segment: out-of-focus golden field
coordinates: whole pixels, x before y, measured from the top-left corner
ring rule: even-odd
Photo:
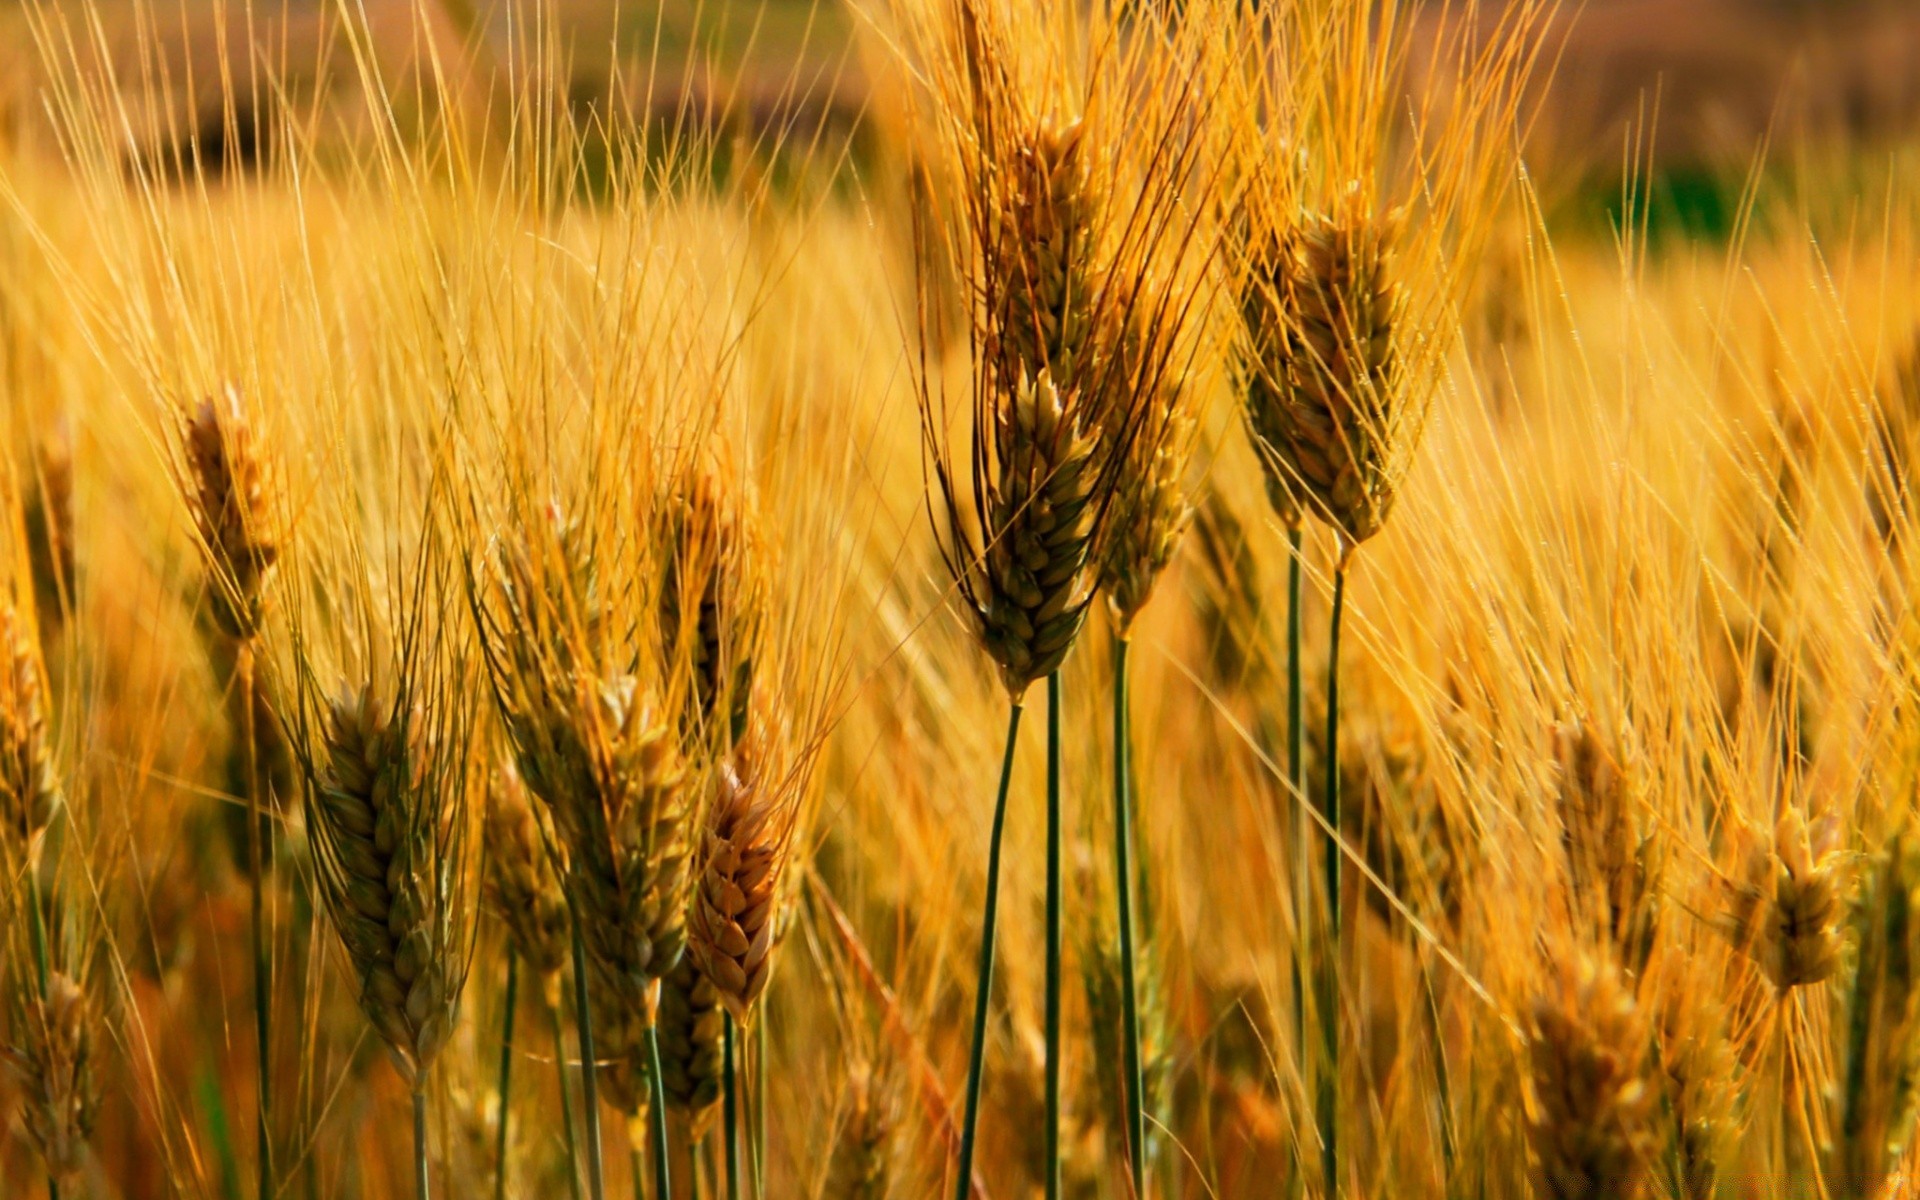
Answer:
[[[484,9],[460,0],[274,6],[29,1],[0,10],[0,393],[6,411],[0,604],[0,1197],[1030,1197],[1908,1197],[1920,1060],[1920,733],[1911,464],[1920,451],[1920,140],[1905,6],[1665,5],[1276,0],[1033,6],[1017,0],[870,0]]]

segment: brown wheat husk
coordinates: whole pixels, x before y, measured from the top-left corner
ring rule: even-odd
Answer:
[[[1770,844],[1750,847],[1743,865],[1743,876],[1730,884],[1724,925],[1739,950],[1748,955],[1780,992],[1820,983],[1831,977],[1840,966],[1843,889],[1838,851],[1839,824],[1830,816],[1817,820],[1811,828],[1797,807],[1787,805],[1777,823]]]
[[[776,799],[749,766],[744,773],[725,765],[717,774],[717,785],[709,814],[702,863],[689,920],[690,945],[695,963],[714,986],[720,1000],[739,1023],[746,1024],[771,975],[778,924],[776,919],[781,873],[787,849]]]
[[[279,538],[272,510],[269,472],[237,388],[230,385],[206,399],[187,416],[181,433],[185,466],[183,482],[212,585],[210,615],[216,629],[230,637],[247,640],[258,632],[266,601],[266,581],[279,557]]]
[[[61,800],[61,789],[53,763],[48,730],[47,703],[37,643],[18,610],[8,604],[0,604],[0,721],[0,822],[4,823],[5,854],[30,862]]]

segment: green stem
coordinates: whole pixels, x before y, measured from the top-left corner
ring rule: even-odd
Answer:
[[[970,1193],[984,1055],[984,1047],[994,961],[994,934],[997,918],[999,876],[1006,807],[1022,706],[1017,700],[1011,704],[1003,760],[990,836],[987,874],[966,1097],[959,1154],[956,1200],[966,1200]]]
[[[496,1147],[496,1184],[494,1193],[496,1200],[504,1200],[508,1169],[509,1105],[515,1013],[520,959],[510,946],[508,950],[498,1089],[498,1123]]]
[[[753,1049],[747,1063],[747,1086],[745,1094],[747,1103],[749,1162],[755,1200],[764,1200],[766,1192],[766,1177],[764,1173],[764,1160],[766,1133],[765,1095],[768,1052],[768,1022],[762,1020],[753,1027]]]
[[[645,1040],[648,1057],[651,1100],[651,1121],[653,1146],[654,1186],[657,1200],[672,1200],[666,1111],[667,1105],[657,1033],[657,1021],[650,1021],[646,1029]]]
[[[727,1200],[740,1200],[736,1060],[736,1028],[730,1011],[723,1011],[723,1140],[724,1170]]]
[[[1061,796],[1061,723],[1062,685],[1058,670],[1048,675],[1046,928],[1045,1073],[1045,1108],[1046,1192],[1047,1200],[1060,1200],[1062,1185],[1060,1134],[1061,1112],[1061,972],[1063,941]]]
[[[560,1003],[556,1002],[551,1009],[553,1028],[554,1058],[558,1081],[568,1166],[568,1180],[572,1200],[582,1200],[579,1172],[579,1151],[573,1115],[572,1097],[566,1067],[563,1020]]]
[[[255,722],[253,646],[248,641],[240,644],[233,686],[238,690],[241,707],[248,797],[247,848],[250,901],[250,937],[253,971],[257,1056],[257,1139],[259,1200],[266,1200],[274,1194],[269,1114],[271,1025],[270,1020],[271,975],[266,945],[264,901],[264,838]]]
[[[699,1139],[689,1139],[688,1150],[688,1185],[687,1192],[688,1200],[700,1200],[701,1192],[701,1165],[705,1141],[704,1137]]]
[[[1341,810],[1338,741],[1339,701],[1339,640],[1344,601],[1346,566],[1344,552],[1335,567],[1329,646],[1324,806],[1323,865],[1327,920],[1319,983],[1323,1061],[1315,1109],[1322,1145],[1324,1187],[1329,1198],[1343,1194],[1338,1147],[1338,1123],[1340,1076],[1339,1031],[1339,977],[1342,941],[1341,891]]]
[[[45,918],[35,864],[30,859],[26,869],[28,900],[31,911],[30,930],[41,1001],[45,1006],[50,988],[50,959]],[[50,1172],[47,1178],[49,1200],[59,1200],[60,1194],[57,1181]]]
[[[1140,1197],[1146,1194],[1144,1092],[1137,999],[1132,900],[1131,842],[1132,838],[1130,747],[1127,664],[1130,641],[1122,632],[1114,640],[1113,668],[1115,882],[1117,898],[1126,1099],[1128,1161],[1132,1194]]]
[[[426,1114],[426,1094],[423,1080],[418,1080],[413,1095],[416,1195],[417,1200],[428,1200],[430,1187],[427,1147]]]
[[[586,1141],[587,1172],[591,1200],[606,1200],[601,1153],[602,1146],[595,1059],[589,1006],[584,947],[577,906],[573,913],[572,950],[576,1025],[579,1041]]]
[[[645,1172],[640,1145],[629,1140],[629,1159],[630,1181],[633,1196],[638,1200],[645,1195],[644,1179]]]

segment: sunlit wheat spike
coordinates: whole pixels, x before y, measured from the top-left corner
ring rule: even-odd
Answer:
[[[1114,319],[1127,326],[1116,355],[1128,385],[1140,398],[1129,409],[1117,408],[1101,425],[1115,476],[1114,511],[1099,562],[1099,584],[1121,629],[1126,630],[1144,607],[1160,575],[1171,562],[1193,513],[1186,476],[1197,430],[1197,394],[1188,377],[1192,352],[1179,328],[1191,299],[1188,288],[1172,289],[1136,283],[1127,288],[1136,297],[1131,303],[1117,304]]]
[[[519,777],[510,767],[497,768],[490,789],[486,823],[485,894],[490,906],[505,927],[513,949],[529,967],[543,977],[557,973],[565,963],[568,944],[568,912],[547,844]]]
[[[247,638],[256,633],[263,614],[266,581],[279,556],[279,539],[273,512],[268,465],[257,444],[239,390],[230,385],[206,399],[186,417],[182,438],[186,470],[183,482],[211,581],[211,616],[218,629],[232,637]]]
[[[770,978],[777,931],[778,890],[785,851],[771,798],[749,768],[745,775],[725,766],[719,771],[689,923],[691,950],[700,970],[714,984],[720,1000],[743,1025]]]
[[[1100,213],[1090,145],[1082,121],[1045,117],[1019,132],[1011,145],[998,147],[1003,173],[993,176],[981,247],[988,362],[999,387],[1009,389],[1045,374],[1063,391],[1085,386],[1089,372],[1099,367],[1088,361],[1099,285],[1095,264]]]
[[[752,699],[755,666],[762,653],[766,622],[764,574],[766,549],[750,494],[728,482],[717,467],[694,471],[669,502],[663,559],[665,575],[660,597],[662,638],[670,661],[690,666],[696,702],[685,714],[689,735],[722,746],[738,741],[744,732]]]
[[[1873,1200],[1886,1194],[1893,1170],[1913,1136],[1920,1075],[1920,848],[1907,833],[1895,838],[1869,862],[1851,921],[1857,952],[1846,1001],[1846,1051],[1839,1093],[1839,1121],[1832,1147],[1829,1180],[1835,1194]]]
[[[1356,195],[1348,195],[1330,214],[1306,214],[1275,271],[1286,346],[1260,355],[1284,360],[1283,373],[1262,370],[1275,387],[1249,414],[1263,455],[1310,508],[1358,544],[1381,529],[1394,503],[1405,418],[1394,326],[1401,303],[1393,250],[1399,218],[1377,216],[1362,209]]]
[[[697,1138],[711,1118],[722,1096],[724,1014],[718,993],[709,979],[695,966],[692,955],[686,955],[661,982],[658,1009],[658,1033],[661,1057],[663,1091],[671,1108],[683,1115]]]
[[[65,1183],[78,1175],[83,1165],[100,1107],[95,1013],[84,991],[74,979],[56,970],[48,976],[44,999],[26,971],[15,982],[14,1039],[3,1056],[21,1091],[20,1119],[52,1178]]]
[[[63,795],[53,762],[48,730],[46,696],[37,644],[18,610],[5,603],[0,605],[0,719],[0,820],[4,820],[6,854],[31,858]]]
[[[1555,730],[1559,804],[1575,910],[1612,944],[1626,970],[1637,975],[1651,952],[1658,912],[1658,865],[1655,839],[1638,831],[1640,798],[1631,774],[1601,741],[1589,723],[1572,723]]]
[[[1254,205],[1238,223],[1244,242],[1240,306],[1243,328],[1238,364],[1245,422],[1262,471],[1269,503],[1281,525],[1296,528],[1303,519],[1299,485],[1282,449],[1292,443],[1293,370],[1299,353],[1289,303],[1302,270],[1300,248],[1290,215],[1278,215],[1276,205]]]
[[[321,861],[318,874],[331,917],[357,977],[359,1004],[410,1083],[426,1073],[452,1031],[464,970],[460,956],[464,941],[453,915],[449,807],[458,799],[447,794],[420,741],[416,714],[395,709],[368,687],[346,690],[331,702],[324,719],[325,762],[309,798],[309,822]]]
[[[1775,826],[1771,846],[1754,846],[1747,855],[1743,877],[1732,885],[1725,922],[1737,947],[1750,956],[1779,991],[1822,983],[1839,968],[1841,949],[1839,926],[1843,896],[1836,820],[1826,816],[1810,827],[1798,809],[1788,804]]]
[[[1097,439],[1065,402],[1048,375],[1024,382],[994,413],[995,465],[985,476],[987,543],[983,567],[966,571],[986,648],[997,663],[1010,694],[1018,698],[1035,681],[1053,672],[1065,658],[1083,623],[1093,592],[1091,562],[1099,505],[1100,474],[1095,459]]]
[[[1644,1018],[1619,969],[1610,960],[1578,951],[1566,951],[1549,969],[1553,976],[1533,1005],[1529,1043],[1531,1111],[1527,1123],[1536,1161],[1537,1194],[1555,1200],[1634,1200],[1644,1194],[1654,1145],[1655,1094],[1649,1085],[1649,1037]]]

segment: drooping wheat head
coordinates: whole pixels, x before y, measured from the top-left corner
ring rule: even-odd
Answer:
[[[1801,811],[1789,803],[1780,816],[1769,845],[1750,846],[1743,867],[1743,876],[1730,885],[1724,924],[1736,946],[1752,960],[1781,993],[1827,981],[1840,966],[1840,924],[1843,894],[1838,847],[1839,825],[1832,816],[1821,817],[1810,829]]]
[[[506,930],[509,941],[517,956],[541,978],[550,978],[565,965],[569,936],[568,915],[558,873],[553,866],[551,838],[542,829],[517,772],[506,764],[496,769],[490,789],[485,830],[484,895]]]
[[[1851,915],[1855,951],[1852,978],[1847,988],[1844,1072],[1838,1090],[1839,1112],[1827,1175],[1835,1194],[1872,1200],[1884,1195],[1914,1131],[1916,1099],[1920,1097],[1920,918],[1920,847],[1903,832],[1872,857]]]
[[[32,862],[37,856],[40,840],[61,801],[61,787],[53,763],[48,727],[48,707],[38,647],[19,610],[7,603],[0,608],[0,725],[0,815],[5,831],[0,847],[14,867]]]
[[[70,975],[56,971],[48,976],[44,997],[29,963],[16,964],[12,982],[12,1040],[1,1055],[21,1091],[20,1118],[51,1179],[63,1184],[72,1181],[83,1167],[101,1104],[96,1014],[84,990]]]
[[[209,580],[210,616],[217,631],[233,639],[246,640],[257,634],[264,612],[267,579],[280,555],[280,540],[273,505],[270,465],[258,444],[239,389],[228,384],[185,417],[181,438],[184,467],[180,481],[194,521]]]
[[[456,738],[460,726],[441,726],[403,690],[392,699],[370,684],[343,688],[326,706],[307,809],[320,889],[357,980],[359,1006],[385,1042],[399,1071],[416,1089],[451,1035],[465,978],[471,941],[463,878],[467,829],[463,759],[468,747],[441,741]]]
[[[1631,1200],[1644,1194],[1656,1142],[1656,1095],[1650,1084],[1650,1043],[1646,1022],[1633,993],[1618,967],[1608,958],[1571,949],[1549,966],[1551,977],[1532,1006],[1528,1129],[1535,1157],[1538,1194],[1558,1200]]]

